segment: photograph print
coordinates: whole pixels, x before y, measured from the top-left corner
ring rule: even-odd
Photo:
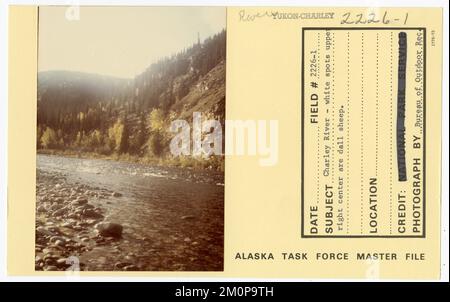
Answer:
[[[38,24],[38,75],[37,100],[35,258],[35,271],[222,271],[224,248],[224,149],[221,126],[225,120],[226,9],[219,7],[98,7],[40,6]]]

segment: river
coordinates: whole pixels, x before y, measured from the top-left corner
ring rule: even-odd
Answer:
[[[85,192],[90,203],[101,212],[105,220],[123,225],[123,233],[120,239],[109,242],[95,241],[94,226],[84,232],[89,238],[85,240],[84,249],[76,255],[83,264],[83,269],[108,271],[117,270],[131,263],[134,270],[151,271],[215,271],[223,269],[224,178],[222,173],[211,171],[195,171],[190,169],[166,168],[141,164],[99,159],[87,159],[49,155],[37,155],[37,184],[38,206],[40,200],[45,200],[49,205],[42,210],[45,214],[37,215],[38,224],[58,226],[60,234],[65,234],[67,242],[79,241],[79,237],[70,227],[69,221],[74,224],[81,224],[64,216],[56,218],[45,213],[54,202],[47,198],[66,197],[63,193],[75,190]],[[37,255],[43,255],[48,243],[43,243],[41,248],[37,248]],[[55,193],[53,187],[64,188]],[[61,230],[63,224],[68,227]],[[117,192],[112,195],[106,192]],[[63,255],[69,256],[66,250]]]

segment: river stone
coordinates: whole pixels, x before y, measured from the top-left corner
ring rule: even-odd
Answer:
[[[65,222],[61,224],[61,227],[70,228],[72,227],[71,223],[69,222]]]
[[[72,213],[68,215],[68,218],[75,219],[79,218],[78,217],[78,215],[74,213]]]
[[[64,242],[60,240],[59,240],[55,242],[54,241],[54,246],[58,248],[62,247],[61,248],[65,246],[65,242]]]
[[[116,264],[115,262],[114,268],[117,269],[121,269],[125,267],[125,266],[132,265],[131,263],[127,263],[117,262]]]
[[[56,235],[54,233],[49,231],[45,228],[41,226],[40,226],[36,228],[36,230],[39,234],[47,236],[52,236]]]
[[[57,199],[56,197],[55,202],[60,203],[64,202],[64,199],[60,197],[58,198]]]
[[[46,255],[45,253],[42,259],[44,261],[48,259],[51,259],[56,257],[51,253],[47,253]]]
[[[94,209],[95,207],[91,204],[85,204],[84,206],[83,204],[83,209]]]
[[[91,209],[85,209],[83,212],[83,216],[86,217],[90,218],[97,219],[103,218],[103,215]]]
[[[66,213],[66,209],[64,208],[62,208],[57,210],[53,213],[52,217],[53,216],[55,217],[64,215]]]
[[[53,243],[55,243],[57,241],[62,241],[64,242],[65,240],[66,239],[60,236],[54,236],[50,238],[50,242]]]
[[[125,266],[123,269],[123,270],[128,271],[137,271],[138,269],[138,267],[134,265],[128,265],[130,266]]]
[[[47,271],[55,271],[59,269],[55,266],[51,265],[49,266],[48,266],[44,269]]]
[[[67,263],[67,258],[61,258],[56,261],[56,266],[60,268],[65,268],[71,265]]]
[[[88,199],[81,197],[77,198],[74,202],[75,204],[75,202],[79,205],[83,205],[88,203]]]
[[[123,226],[117,223],[109,222],[101,222],[96,225],[96,228],[101,236],[108,237],[120,238],[122,234],[123,228]]]
[[[95,219],[88,219],[85,221],[87,225],[92,225],[96,223],[98,221]]]
[[[47,229],[52,232],[58,233],[59,232],[59,228],[57,226],[51,225],[46,227],[48,228]]]
[[[64,206],[60,204],[54,203],[50,208],[51,211],[55,211],[60,209]]]

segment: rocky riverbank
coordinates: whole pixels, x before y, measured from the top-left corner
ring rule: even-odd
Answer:
[[[102,199],[106,202],[109,197],[121,197],[120,193],[97,187],[93,187],[83,184],[69,184],[64,176],[58,173],[51,173],[37,170],[36,234],[36,248],[35,269],[48,271],[73,270],[83,270],[86,264],[79,261],[79,256],[97,246],[109,245],[113,248],[118,245],[121,238],[123,227],[119,224],[105,220],[105,211],[100,207],[95,206],[89,201]],[[116,269],[131,270],[139,269],[131,264],[126,265],[117,265]]]
[[[162,168],[149,165],[94,159],[82,159],[69,157],[38,155],[37,160],[36,251],[36,270],[60,271],[74,269],[89,271],[218,271],[223,270],[223,199],[224,193],[223,174],[211,171],[195,171],[190,169]]]

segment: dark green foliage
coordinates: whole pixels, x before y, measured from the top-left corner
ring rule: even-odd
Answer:
[[[119,154],[126,153],[128,152],[129,148],[129,129],[128,124],[125,119],[125,121],[123,127],[122,133],[120,141],[119,150]]]
[[[164,147],[163,142],[163,137],[159,131],[156,131],[150,135],[149,142],[148,146],[151,151],[152,155],[157,156],[159,156],[158,157],[162,155]]]

